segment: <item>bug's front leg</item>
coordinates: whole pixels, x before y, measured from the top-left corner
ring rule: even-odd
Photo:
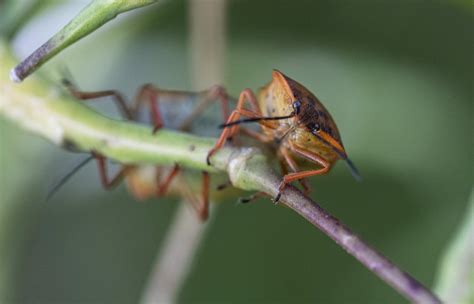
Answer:
[[[238,120],[242,116],[249,118],[256,118],[263,117],[257,103],[257,100],[254,94],[250,89],[246,89],[240,94],[236,109],[232,112],[227,120],[226,124],[229,124],[233,122]],[[210,164],[210,157],[221,148],[225,143],[228,138],[232,137],[238,133],[240,126],[238,125],[234,125],[230,127],[225,127],[215,145],[209,152],[206,159],[209,166]],[[273,129],[277,128],[275,122],[267,121],[260,121],[259,123]],[[250,104],[251,110],[244,108],[246,103]]]
[[[300,171],[296,162],[292,157],[289,152],[287,148],[283,147],[281,147],[278,152],[280,152],[277,154],[281,157],[280,159],[282,163],[282,166],[288,166],[291,170],[294,174],[295,173]],[[300,179],[298,180],[303,188],[306,195],[310,193],[310,188],[308,184],[306,179]],[[287,173],[289,172],[284,172],[285,175],[289,174]]]
[[[273,202],[277,203],[281,197],[281,194],[287,185],[293,181],[316,175],[320,175],[324,174],[328,172],[331,166],[329,162],[322,158],[318,155],[312,152],[294,145],[292,145],[290,150],[306,159],[321,166],[321,168],[314,170],[310,170],[298,172],[289,173],[284,176],[282,181],[279,187],[279,192],[275,198]]]

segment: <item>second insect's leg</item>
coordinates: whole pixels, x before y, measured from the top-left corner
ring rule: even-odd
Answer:
[[[157,132],[161,128],[164,126],[163,120],[161,114],[159,107],[159,98],[161,91],[157,88],[150,84],[146,84],[141,87],[138,92],[135,98],[132,108],[133,115],[135,120],[137,119],[138,112],[140,108],[143,104],[148,104],[150,111],[151,119],[153,123],[153,133]]]
[[[70,81],[63,79],[63,83],[72,95],[77,98],[81,100],[90,100],[99,98],[104,97],[112,97],[115,103],[123,116],[128,119],[133,119],[133,116],[124,99],[122,95],[118,92],[114,90],[110,90],[89,92],[79,91]]]
[[[228,96],[224,88],[220,86],[215,86],[203,92],[197,93],[182,91],[173,91],[160,89],[150,84],[146,84],[140,88],[135,99],[132,109],[135,119],[138,114],[139,108],[146,103],[150,108],[150,112],[154,127],[153,131],[154,133],[164,125],[160,109],[161,99],[168,100],[173,100],[173,102],[178,102],[193,99],[197,97],[201,98],[201,102],[196,105],[193,110],[179,125],[178,130],[188,130],[193,120],[205,110],[210,102],[217,100],[221,101],[222,113],[225,120],[228,116]]]
[[[89,92],[80,91],[75,87],[73,83],[65,79],[64,78],[63,83],[72,95],[77,98],[81,100],[90,100],[99,98],[104,97],[112,97],[115,103],[123,116],[128,119],[133,119],[132,113],[128,107],[122,95],[118,92],[114,90],[110,90]],[[125,176],[128,169],[128,166],[123,166],[119,171],[111,180],[108,176],[106,163],[107,161],[105,157],[93,151],[92,154],[96,159],[100,177],[102,186],[106,189],[110,189],[118,185]]]
[[[95,152],[92,152],[92,155],[95,157],[99,171],[102,186],[107,190],[112,188],[122,181],[126,174],[129,169],[130,168],[126,166],[122,166],[120,170],[118,172],[114,177],[110,179],[108,176],[106,162],[106,158],[99,154]]]
[[[198,93],[198,96],[200,96],[201,100],[194,108],[192,112],[181,122],[179,129],[182,130],[188,130],[190,127],[194,119],[195,119],[204,112],[210,103],[217,100],[221,103],[221,111],[224,122],[229,118],[228,99],[228,95],[225,89],[222,86],[216,85],[205,91]],[[185,95],[191,93],[181,92]]]
[[[202,174],[201,196],[198,195],[186,181],[184,178],[180,178],[179,185],[181,193],[186,201],[190,203],[197,213],[200,220],[204,221],[208,218],[209,210],[209,194],[210,180],[208,172],[203,171]]]
[[[226,124],[229,124],[238,120],[242,116],[250,118],[257,118],[262,117],[261,113],[258,107],[256,98],[252,91],[247,89],[240,94],[238,103],[236,109],[232,112],[227,121]],[[225,143],[228,138],[234,136],[238,132],[240,125],[235,125],[230,127],[225,127],[213,149],[211,149],[207,156],[207,162],[210,166],[210,157],[221,148]],[[270,128],[276,128],[275,123],[270,121],[259,121],[260,124]],[[250,104],[252,110],[245,109],[244,106],[246,102]]]
[[[179,173],[180,169],[179,165],[175,165],[171,170],[164,180],[158,185],[157,192],[157,196],[164,196],[166,193],[173,180],[177,175]]]

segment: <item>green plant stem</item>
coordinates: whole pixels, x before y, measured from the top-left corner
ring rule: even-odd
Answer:
[[[16,82],[20,82],[46,62],[58,53],[70,45],[87,35],[91,33],[109,21],[115,18],[118,14],[157,2],[157,0],[93,0],[75,17],[57,33],[13,69],[10,74],[10,78]]]
[[[257,149],[228,147],[221,150],[211,159],[213,166],[209,167],[206,163],[206,156],[216,140],[162,129],[154,136],[149,128],[126,122],[111,120],[89,109],[80,103],[64,95],[52,85],[35,76],[20,85],[9,81],[7,76],[7,67],[13,65],[15,61],[8,48],[0,40],[0,114],[11,119],[14,123],[48,139],[56,144],[84,151],[95,151],[123,163],[179,164],[185,167],[214,172],[219,171],[226,171],[235,187],[247,190],[262,191],[276,197],[281,177],[277,176],[267,162],[264,155]],[[429,290],[408,274],[401,270],[362,240],[347,227],[294,187],[288,186],[282,194],[281,202],[298,213],[327,235],[370,270],[412,302],[419,303],[440,303],[439,299]]]

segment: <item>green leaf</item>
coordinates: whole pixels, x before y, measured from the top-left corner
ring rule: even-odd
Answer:
[[[63,28],[11,71],[10,75],[11,81],[20,82],[42,65],[61,51],[70,45],[91,33],[109,21],[113,19],[119,14],[130,10],[148,5],[157,2],[157,0],[135,0],[131,1],[121,0],[110,0],[106,1],[100,0],[94,0],[87,6]]]

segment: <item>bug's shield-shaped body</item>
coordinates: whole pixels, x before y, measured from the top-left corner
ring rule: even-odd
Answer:
[[[236,107],[230,115],[226,123],[222,125],[223,130],[213,149],[210,150],[206,160],[210,165],[210,157],[217,151],[222,148],[228,138],[232,138],[238,133],[241,123],[257,122],[262,128],[262,133],[246,129],[246,134],[262,142],[273,142],[277,145],[275,150],[284,174],[283,178],[279,186],[279,192],[273,201],[277,202],[280,198],[285,187],[293,181],[300,181],[306,193],[310,190],[304,179],[308,177],[327,173],[337,159],[344,159],[355,179],[360,179],[360,175],[352,162],[348,158],[342,143],[338,129],[331,115],[316,97],[302,85],[274,69],[272,76],[272,81],[260,90],[256,97],[250,89],[246,89],[241,93]],[[300,171],[297,160],[305,160],[319,167]]]
[[[331,165],[338,159],[346,156],[338,129],[333,119],[327,110],[317,98],[307,89],[299,83],[275,69],[272,74],[272,81],[260,89],[258,96],[259,107],[263,116],[285,116],[289,115],[295,111],[295,101],[299,101],[300,105],[295,116],[287,119],[278,120],[278,129],[274,130],[264,127],[262,127],[265,134],[287,148],[290,152],[294,146],[298,147],[318,155],[325,160]]]

